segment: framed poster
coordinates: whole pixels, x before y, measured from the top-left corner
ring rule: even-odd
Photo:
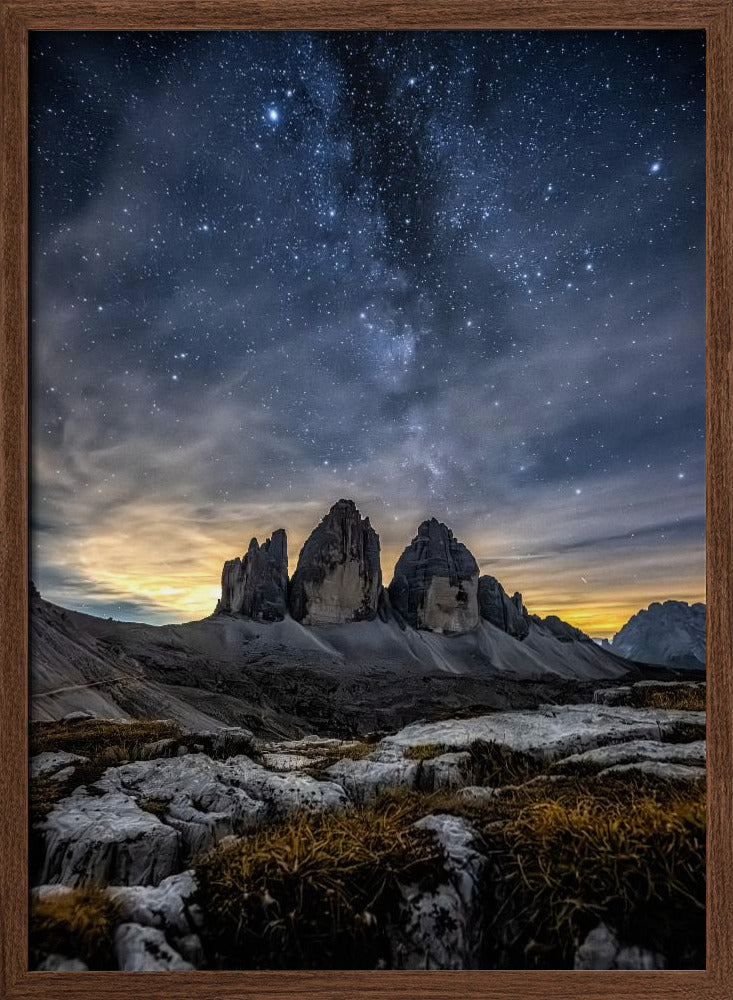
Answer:
[[[615,4],[601,12],[576,3],[345,4],[63,4],[3,3],[2,778],[3,996],[119,996],[153,987],[162,996],[535,996],[727,996],[730,990],[730,479],[730,3]]]

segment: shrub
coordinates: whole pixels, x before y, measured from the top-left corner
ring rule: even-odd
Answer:
[[[117,908],[102,888],[90,886],[36,901],[31,907],[30,924],[30,950],[36,961],[46,954],[57,953],[72,958],[79,958],[92,968],[101,969],[113,967],[112,943],[117,914]]]
[[[432,836],[411,826],[415,818],[412,809],[394,801],[383,807],[316,814],[299,813],[241,839],[218,847],[196,862],[196,873],[200,888],[200,901],[207,915],[205,930],[208,950],[218,965],[233,968],[372,968],[389,957],[388,924],[398,905],[400,883],[430,880],[442,872],[441,854]]]

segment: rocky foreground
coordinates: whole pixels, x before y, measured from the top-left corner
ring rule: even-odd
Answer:
[[[600,691],[596,702],[414,723],[376,742],[313,737],[267,742],[240,728],[185,733],[171,722],[106,721],[82,717],[34,726],[32,769],[34,882],[30,958],[38,969],[182,970],[220,968],[659,968],[704,966],[705,723],[704,684],[646,683]]]

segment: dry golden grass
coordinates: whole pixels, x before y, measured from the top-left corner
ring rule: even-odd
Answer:
[[[706,711],[706,694],[705,689],[688,689],[681,688],[667,691],[661,690],[651,691],[646,698],[642,697],[642,707],[649,707],[657,709],[673,709],[691,711]]]
[[[606,778],[579,776],[562,783],[543,783],[503,788],[500,796],[476,801],[454,792],[439,792],[428,795],[412,792],[389,793],[376,804],[377,810],[387,803],[397,803],[415,819],[429,812],[461,815],[474,827],[491,862],[485,884],[485,967],[534,968],[571,968],[574,949],[598,920],[605,920],[630,942],[664,953],[682,968],[704,966],[705,918],[705,864],[706,796],[704,784],[685,785],[643,777]]]
[[[138,753],[145,744],[168,738],[178,738],[181,734],[180,727],[171,720],[149,719],[123,721],[100,719],[89,719],[76,722],[36,722],[31,725],[30,744],[31,755],[47,751],[65,751],[93,757],[112,750],[132,754]]]
[[[706,790],[702,785],[684,786],[652,781],[579,781],[535,800],[515,800],[514,813],[497,833],[495,829],[489,837],[504,880],[504,913],[522,914],[535,946],[562,954],[566,961],[589,928],[602,919],[619,930],[627,939],[670,955],[678,962],[693,962],[692,954],[704,951]]]
[[[201,901],[207,915],[208,946],[223,966],[243,968],[372,968],[387,952],[385,925],[396,903],[399,882],[422,880],[441,869],[441,855],[432,837],[413,828],[413,808],[394,802],[377,809],[368,808],[314,815],[298,814],[230,844],[223,845],[201,858],[196,865]]]
[[[434,743],[416,745],[405,748],[404,755],[407,759],[420,762],[433,759],[449,751],[451,749],[444,744]]]
[[[112,968],[112,945],[114,929],[116,924],[116,907],[100,887],[86,887],[34,903],[31,909],[30,922],[30,948],[33,955],[56,953],[72,958],[79,958],[93,969]]]

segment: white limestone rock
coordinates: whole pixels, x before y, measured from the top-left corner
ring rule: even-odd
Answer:
[[[32,757],[30,761],[30,774],[32,779],[44,777],[53,777],[57,780],[65,780],[72,775],[77,764],[85,763],[90,759],[84,756],[63,751],[45,751]]]
[[[345,759],[332,764],[324,773],[333,781],[343,787],[351,800],[358,804],[374,801],[382,792],[402,788],[411,789],[415,787],[419,769],[419,763],[405,758],[401,755],[397,755],[390,759],[375,759],[371,757],[359,760]]]
[[[225,836],[251,828],[264,818],[265,805],[231,780],[227,780],[230,769],[226,762],[216,761],[203,754],[189,754],[179,757],[133,762],[107,770],[96,785],[106,790],[124,792],[143,804],[151,799],[164,809],[164,822],[179,832],[187,859],[213,845]]]
[[[552,760],[598,747],[640,739],[657,740],[673,738],[682,726],[697,729],[704,737],[705,713],[655,709],[587,705],[542,706],[536,711],[511,711],[465,719],[452,719],[429,723],[415,723],[384,739],[379,746],[393,749],[430,744],[442,744],[454,750],[468,749],[475,740],[489,742],[542,759]]]
[[[88,971],[88,967],[82,960],[75,958],[71,958],[55,953],[47,955],[35,968],[35,971],[56,972],[81,972]]]
[[[165,822],[180,832],[186,857],[190,857],[220,841],[225,836],[241,833],[256,826],[269,816],[280,816],[300,808],[317,810],[342,807],[347,801],[344,790],[330,782],[320,782],[305,774],[276,774],[245,756],[232,757],[225,761],[214,760],[203,754],[190,754],[185,756],[151,761],[138,761],[107,770],[98,783],[98,787],[108,790],[118,790],[139,800],[152,799],[163,805]]]
[[[119,971],[192,971],[196,968],[192,963],[185,960],[168,942],[162,930],[134,923],[123,923],[116,928],[114,939],[114,949]]]
[[[642,761],[625,764],[616,765],[599,772],[600,776],[613,776],[635,774],[640,774],[661,779],[666,781],[693,782],[705,781],[706,777],[706,769],[702,767],[657,760],[651,761]]]
[[[118,792],[90,795],[83,789],[79,789],[56,804],[38,827],[44,839],[45,852],[40,881],[44,883],[78,886],[91,883],[133,885],[156,884],[179,868],[179,835],[174,829],[161,823],[156,817],[140,809],[132,797]]]
[[[631,701],[633,688],[629,685],[601,689],[594,692],[593,697],[593,703],[610,706],[628,705]]]
[[[661,742],[654,740],[635,740],[624,743],[601,747],[568,757],[553,763],[552,770],[570,772],[577,770],[601,771],[618,765],[637,764],[644,762],[659,762],[688,765],[698,768],[704,768],[706,763],[706,740],[678,744]]]
[[[482,914],[480,884],[486,860],[475,848],[475,832],[462,818],[449,815],[429,815],[414,825],[435,835],[443,851],[447,881],[431,891],[425,891],[415,884],[403,887],[399,918],[390,932],[393,968],[398,969],[424,970],[450,970],[478,968],[481,939]]]
[[[418,778],[418,788],[425,791],[436,791],[442,789],[458,789],[468,785],[472,785],[478,778],[477,768],[473,755],[467,751],[457,751],[442,754],[430,759],[423,761]]]
[[[317,766],[327,762],[327,757],[316,758],[300,754],[269,752],[264,752],[261,757],[262,762],[268,769],[280,773],[296,772],[301,771],[309,767]]]
[[[121,921],[159,928],[171,935],[182,937],[197,933],[203,925],[203,913],[195,898],[197,884],[192,871],[185,871],[168,877],[155,886],[112,886],[107,890],[109,896],[116,905]]]
[[[574,969],[578,971],[625,970],[662,970],[666,968],[666,962],[663,956],[635,946],[629,947],[620,945],[615,935],[604,923],[600,923],[597,927],[590,931],[586,938],[576,951],[574,959]]]

